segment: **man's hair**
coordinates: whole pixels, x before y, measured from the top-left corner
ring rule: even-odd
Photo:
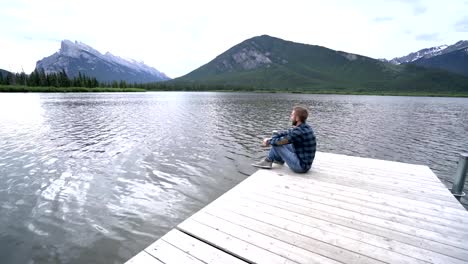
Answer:
[[[301,106],[296,106],[293,108],[293,112],[294,110],[297,117],[298,117],[301,122],[305,122],[307,120],[308,116],[308,112],[306,108]]]

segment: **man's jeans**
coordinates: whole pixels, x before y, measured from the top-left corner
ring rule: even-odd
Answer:
[[[267,158],[271,161],[273,161],[286,162],[290,169],[297,173],[305,173],[304,169],[300,166],[300,162],[295,152],[294,147],[292,144],[285,144],[287,145],[276,146],[272,146],[270,150]]]

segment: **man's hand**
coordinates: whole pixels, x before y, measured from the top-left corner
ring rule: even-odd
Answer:
[[[264,140],[263,138],[262,146],[265,147],[269,146],[270,145],[268,141],[272,138],[265,138]]]

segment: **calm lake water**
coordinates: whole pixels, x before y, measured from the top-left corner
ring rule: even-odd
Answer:
[[[358,96],[237,93],[180,93],[85,94],[0,94],[0,263],[121,263],[140,251],[184,219],[256,171],[250,164],[267,154],[259,144],[263,137],[270,135],[271,131],[288,127],[291,107],[296,104],[304,104],[312,109],[309,122],[315,130],[320,151],[428,165],[446,185],[450,187],[459,152],[468,151],[468,99],[453,98]]]

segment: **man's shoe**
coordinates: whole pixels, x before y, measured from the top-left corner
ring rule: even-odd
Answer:
[[[280,165],[284,165],[285,162],[283,161],[275,161],[277,160],[273,161],[273,163]]]
[[[257,163],[252,164],[252,166],[260,168],[269,169],[273,168],[272,167],[272,161],[269,161],[265,159]]]

